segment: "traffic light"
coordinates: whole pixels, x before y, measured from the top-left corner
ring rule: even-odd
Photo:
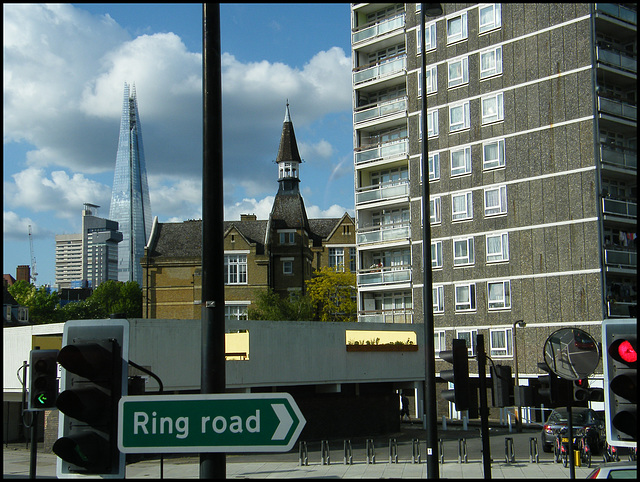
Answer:
[[[588,379],[584,379],[576,380],[572,383],[574,384],[573,389],[573,397],[574,401],[580,402],[584,402],[590,400],[590,395],[589,384]]]
[[[58,395],[57,362],[58,350],[31,350],[30,355],[30,380],[29,403],[29,410],[44,410],[56,407],[56,399]]]
[[[453,370],[443,370],[440,374],[441,378],[454,384],[454,390],[444,390],[441,392],[444,399],[454,403],[457,411],[469,410],[471,405],[470,400],[472,392],[469,379],[468,360],[468,355],[466,341],[462,339],[454,339],[452,343],[452,349],[447,351],[440,351],[440,356],[443,360],[453,364]]]
[[[545,362],[537,365],[544,370],[548,371],[548,375],[539,376],[540,387],[538,389],[538,402],[543,403],[547,407],[552,408],[561,407],[565,407],[572,403],[572,382],[568,380],[559,377],[546,366]]]
[[[504,365],[492,365],[491,369],[492,387],[492,401],[494,407],[505,407],[514,405],[514,381],[511,377],[511,367]]]
[[[62,345],[57,361],[62,367],[62,392],[58,397],[56,405],[60,411],[59,420],[59,437],[53,445],[52,451],[58,456],[57,473],[59,478],[77,477],[81,475],[96,476],[106,478],[123,478],[125,456],[118,451],[117,444],[118,420],[118,400],[127,393],[128,351],[129,340],[127,320],[75,320],[65,323]]]
[[[611,446],[637,447],[637,321],[633,319],[606,319],[602,326],[603,345],[606,349],[606,353],[603,359],[606,432],[607,441]]]

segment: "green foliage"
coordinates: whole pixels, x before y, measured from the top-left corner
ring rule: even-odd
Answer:
[[[313,307],[308,298],[297,293],[292,293],[288,299],[282,297],[276,293],[272,289],[268,289],[259,293],[255,302],[248,308],[248,318],[253,320],[296,321],[313,319]]]
[[[59,297],[57,292],[48,293],[45,287],[36,288],[35,285],[23,281],[19,281],[8,287],[9,292],[20,305],[28,307],[29,311],[29,320],[35,324],[43,324],[52,323],[60,321],[56,308],[59,304]]]
[[[312,279],[306,282],[307,294],[317,314],[318,321],[357,321],[356,284],[356,275],[349,271],[340,272],[330,267],[324,267],[319,270],[316,270]]]

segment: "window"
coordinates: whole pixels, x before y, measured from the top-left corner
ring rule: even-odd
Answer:
[[[456,337],[460,339],[464,339],[466,343],[468,352],[468,356],[475,356],[475,351],[477,344],[477,330],[470,329],[468,330],[456,330]]]
[[[476,309],[475,283],[471,283],[467,284],[463,284],[455,285],[455,311],[471,311]]]
[[[463,103],[449,107],[449,114],[450,132],[453,132],[464,129],[468,129],[470,127],[470,123],[469,102],[467,101]]]
[[[356,248],[349,248],[349,268],[352,273],[355,273],[357,268],[356,265]]]
[[[428,66],[426,71],[427,95],[437,92],[437,66],[436,65],[430,67]],[[418,96],[422,96],[422,76],[419,72],[418,77]]]
[[[441,223],[441,197],[437,197],[430,200],[430,224],[437,224]]]
[[[503,167],[505,166],[505,139],[483,143],[483,168],[485,170]]]
[[[247,284],[247,258],[246,254],[230,254],[224,256],[225,284]]]
[[[473,236],[468,238],[454,239],[453,242],[453,246],[454,266],[469,265],[474,264],[474,240]]]
[[[502,54],[501,47],[497,47],[479,53],[480,59],[480,80],[497,75],[502,74]]]
[[[494,329],[490,330],[490,356],[513,356],[512,349],[512,328],[504,328],[502,329]]]
[[[452,220],[456,221],[461,220],[472,219],[473,215],[472,206],[472,192],[468,192],[456,195],[452,195]]]
[[[432,290],[433,312],[436,313],[444,313],[444,286],[432,286]]]
[[[432,268],[442,268],[443,264],[442,261],[442,241],[431,242],[431,264]]]
[[[486,235],[486,259],[487,263],[496,262],[507,261],[509,258],[508,237],[508,233],[500,233],[496,234],[490,234]]]
[[[485,216],[493,216],[507,213],[507,201],[506,186],[499,186],[501,187],[485,189],[484,194],[484,206]]]
[[[479,8],[479,33],[481,34],[501,27],[501,4],[493,4],[485,6]]]
[[[280,232],[279,234],[280,240],[280,244],[294,244],[295,242],[295,232]]]
[[[499,93],[482,98],[481,102],[482,116],[482,124],[485,124],[504,120],[503,97],[503,93]]]
[[[465,84],[469,82],[468,63],[468,56],[460,59],[448,62],[448,87],[450,88]]]
[[[466,12],[455,17],[448,19],[446,23],[447,25],[447,42],[448,44],[462,40],[466,39],[468,37],[467,28],[467,14]]]
[[[434,109],[427,112],[427,122],[428,136],[429,138],[433,137],[437,137],[439,133],[438,124],[438,109]],[[419,119],[419,126],[420,138],[422,138],[422,126],[421,113]]]
[[[436,180],[440,178],[440,170],[439,153],[429,155],[428,167],[429,171],[429,180]]]
[[[344,271],[344,248],[329,248],[329,267],[334,268],[338,271]]]
[[[510,281],[501,281],[497,282],[487,282],[488,300],[488,306],[489,310],[506,309],[510,309]]]
[[[459,175],[467,174],[471,173],[471,148],[472,147],[468,146],[463,148],[453,149],[451,151],[451,177]]]
[[[248,320],[248,309],[247,305],[225,305],[225,320]]]
[[[434,332],[434,350],[437,357],[440,351],[444,351],[446,350],[445,339],[445,331],[441,330],[439,330]]]
[[[293,273],[293,262],[292,260],[288,260],[282,259],[283,265],[283,274],[288,275],[294,274]]]
[[[425,39],[426,47],[425,51],[427,52],[436,48],[436,23],[434,22],[425,26]],[[420,53],[422,51],[421,46],[422,39],[421,30],[421,26],[419,25],[416,30],[417,40],[417,53]]]

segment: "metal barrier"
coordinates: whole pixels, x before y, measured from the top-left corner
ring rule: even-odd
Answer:
[[[322,465],[330,465],[330,452],[328,440],[322,440],[321,443],[321,461]]]
[[[308,455],[307,442],[305,441],[300,441],[299,444],[299,465],[302,466],[308,466]]]
[[[344,456],[343,460],[345,465],[352,465],[353,463],[353,459],[352,448],[350,440],[344,440]]]
[[[398,454],[397,439],[393,438],[389,438],[389,463],[398,463]]]
[[[529,442],[530,455],[529,458],[530,463],[539,463],[539,457],[538,448],[537,437],[530,437]]]
[[[505,457],[506,463],[515,463],[515,457],[513,439],[512,437],[505,437]]]
[[[412,463],[418,463],[418,465],[421,461],[421,459],[420,446],[419,439],[413,439],[412,442]]]
[[[467,446],[466,439],[458,439],[458,462],[459,464],[463,462],[466,463],[468,462]]]
[[[371,463],[375,464],[375,449],[373,441],[373,439],[367,439],[366,442],[366,458],[367,464]]]
[[[439,439],[439,449],[440,463],[443,464],[444,464],[444,443],[443,439]]]

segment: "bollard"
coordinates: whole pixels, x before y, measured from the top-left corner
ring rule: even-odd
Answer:
[[[322,440],[321,443],[321,461],[322,465],[330,465],[330,453],[328,440]]]
[[[463,425],[463,430],[466,431],[468,430],[468,416],[464,415],[462,419]]]
[[[389,463],[398,463],[397,445],[397,441],[394,437],[394,439],[389,438]]]
[[[442,430],[445,431],[447,430],[447,427],[446,416],[443,415],[442,418]]]
[[[299,444],[299,465],[302,466],[308,466],[308,457],[307,442],[305,441],[300,441]]]
[[[440,463],[443,464],[444,464],[444,444],[443,439],[439,439],[439,445]]]
[[[462,438],[464,439],[458,439],[458,463],[467,463],[468,459],[467,452],[467,446],[466,439]]]
[[[352,448],[350,440],[344,440],[344,464],[347,465],[353,465],[353,461]]]
[[[505,457],[506,463],[515,463],[515,455],[514,451],[513,438],[511,437],[505,437]]]
[[[366,442],[366,458],[367,464],[371,463],[375,464],[375,450],[374,446],[373,439],[367,439]]]
[[[580,450],[574,450],[574,466],[577,467],[581,467],[581,457]]]
[[[419,439],[413,439],[412,442],[412,463],[418,463],[418,465],[421,461],[420,446]]]
[[[537,438],[535,437],[530,437],[529,441],[530,453],[530,463],[534,463],[534,459],[535,463],[539,463],[539,455],[538,451]]]

